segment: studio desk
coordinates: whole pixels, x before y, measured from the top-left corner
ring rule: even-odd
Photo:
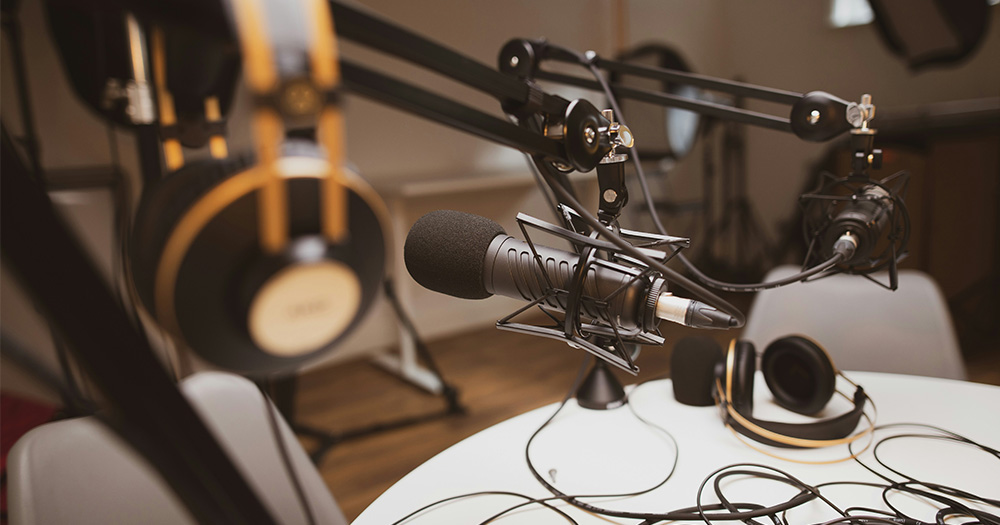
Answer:
[[[634,497],[588,498],[584,501],[604,508],[655,513],[696,506],[698,486],[714,471],[732,464],[747,463],[775,467],[812,486],[837,481],[887,483],[853,460],[824,464],[804,464],[786,460],[820,462],[850,456],[846,446],[806,450],[763,448],[788,459],[776,459],[748,446],[723,425],[717,407],[688,407],[675,401],[669,379],[640,384],[630,392],[629,406],[600,412],[581,408],[572,399],[533,442],[530,456],[538,472],[565,494],[619,494],[643,490],[665,479],[676,459],[676,468],[669,480],[654,491]],[[473,435],[425,462],[386,491],[355,520],[353,525],[387,525],[435,501],[475,492],[498,491],[518,493],[536,499],[553,495],[532,476],[524,459],[527,440],[557,409],[556,403],[522,414]],[[846,375],[864,387],[877,409],[877,424],[918,423],[940,427],[996,449],[1000,447],[1000,387],[945,379],[855,371]],[[973,446],[939,439],[903,438],[884,441],[877,454],[886,465],[914,479],[956,487],[987,498],[1000,499],[1000,458]],[[430,508],[404,521],[408,524],[477,524],[525,499],[508,495],[483,495],[456,499]],[[768,506],[791,499],[800,489],[778,482],[733,474],[719,482],[725,496],[731,502],[750,502]],[[823,486],[820,493],[841,508],[860,507],[888,510],[880,488],[852,485]],[[755,418],[796,422],[814,421],[775,406],[759,373],[755,381]],[[569,523],[566,517],[538,504],[528,504],[498,519],[497,523],[528,524]],[[787,523],[821,523],[841,516],[817,499],[787,511]],[[938,507],[906,494],[889,492],[888,501],[911,517],[933,523]],[[581,523],[638,523],[642,520],[595,515],[558,500],[549,503]],[[889,436],[908,433],[937,434],[923,427],[894,427],[873,432],[875,444]],[[877,463],[872,446],[857,458],[894,479],[902,479]],[[835,395],[822,415],[831,416],[847,411],[851,404]],[[702,504],[719,503],[711,481],[704,489]],[[641,421],[637,415],[673,435],[676,445],[665,433]],[[855,452],[863,449],[868,439],[863,437],[852,445]],[[971,519],[958,517],[950,523],[965,523]],[[851,388],[840,379],[838,385],[841,391]],[[981,507],[998,515],[1000,509]]]

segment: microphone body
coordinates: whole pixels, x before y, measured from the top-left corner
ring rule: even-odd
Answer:
[[[893,200],[891,194],[880,186],[870,184],[862,187],[857,199],[851,202],[837,214],[823,235],[823,244],[830,256],[836,249],[837,241],[849,234],[855,245],[853,252],[844,262],[849,265],[864,264],[875,249],[885,227],[889,221],[893,210]]]
[[[567,311],[570,295],[575,292],[580,295],[578,315],[626,331],[654,332],[660,319],[701,328],[729,328],[735,325],[735,318],[703,303],[675,296],[666,291],[666,282],[656,273],[643,274],[644,269],[600,259],[593,260],[577,289],[573,289],[581,256],[575,253],[539,245],[534,246],[510,236],[494,221],[478,216],[444,209],[424,215],[410,230],[404,246],[404,262],[414,280],[428,289],[456,297],[475,299],[487,298],[495,294],[539,304],[560,312]]]
[[[528,301],[534,301],[545,298],[547,288],[546,275],[555,289],[569,292],[580,258],[578,254],[539,245],[534,246],[545,271],[536,260],[529,244],[508,235],[497,235],[491,242],[485,253],[484,287],[492,294]],[[607,309],[599,308],[594,301],[581,301],[580,314],[590,319],[599,320],[607,324],[615,323],[626,330],[651,331],[658,323],[655,313],[656,300],[663,291],[665,283],[662,279],[634,279],[640,272],[628,267],[607,261],[599,261],[591,265],[583,282],[582,296],[605,299],[624,286],[622,291],[607,301]],[[549,295],[542,303],[561,312],[566,312],[568,294]]]

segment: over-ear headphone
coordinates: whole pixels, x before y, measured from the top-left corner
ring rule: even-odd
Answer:
[[[145,193],[132,230],[131,270],[139,300],[160,325],[210,363],[251,375],[287,371],[337,344],[357,325],[372,303],[384,275],[387,239],[382,226],[386,212],[382,201],[370,187],[343,167],[342,115],[337,104],[339,69],[331,16],[326,1],[230,0],[228,4],[240,43],[244,77],[252,95],[254,154],[229,157],[221,126],[210,127],[212,159],[185,164],[177,137],[171,132],[176,120],[165,78],[167,73],[162,32],[153,31],[152,51],[165,161],[172,173]],[[220,121],[218,102],[208,97],[205,120],[211,123]],[[290,131],[315,128],[314,140],[288,139]]]
[[[825,407],[836,391],[836,379],[839,375],[856,387],[853,396],[845,396],[854,403],[851,410],[838,416],[810,423],[786,423],[753,418],[753,395],[757,356],[753,344],[748,341],[733,340],[724,354],[715,341],[708,338],[684,338],[676,344],[672,358],[672,375],[675,398],[682,403],[696,405],[718,404],[725,423],[735,431],[755,441],[773,446],[791,448],[813,448],[847,443],[867,433],[870,429],[855,433],[864,412],[868,398],[862,387],[853,383],[837,370],[827,352],[817,343],[803,336],[793,335],[777,339],[768,345],[761,357],[761,372],[778,406],[803,415],[815,415]]]

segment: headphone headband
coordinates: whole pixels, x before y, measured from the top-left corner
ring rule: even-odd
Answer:
[[[854,407],[848,412],[832,418],[806,424],[777,422],[754,418],[750,413],[744,413],[733,404],[733,376],[736,365],[736,349],[737,341],[733,340],[730,344],[725,359],[725,386],[716,381],[717,389],[721,395],[719,400],[724,419],[734,430],[751,439],[769,445],[786,448],[816,448],[850,443],[873,430],[871,426],[856,434],[852,435],[861,420],[868,397],[861,386],[855,384],[838,371],[836,375],[843,377],[856,387],[853,397],[842,396],[851,400]]]
[[[331,14],[324,0],[275,1],[271,0],[230,0],[243,57],[244,75],[254,97],[254,145],[257,155],[257,176],[265,180],[259,193],[261,246],[266,253],[279,253],[288,243],[287,189],[277,164],[288,121],[310,120],[316,122],[317,136],[329,164],[329,172],[323,177],[321,188],[323,236],[332,243],[343,242],[347,229],[347,181],[343,169],[343,118],[334,96],[329,96],[339,84],[340,75]]]

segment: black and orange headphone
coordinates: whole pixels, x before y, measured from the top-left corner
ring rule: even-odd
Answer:
[[[231,0],[227,2],[239,41],[244,77],[252,98],[253,154],[230,157],[221,126],[211,127],[221,119],[218,100],[211,96],[205,99],[205,120],[209,125],[211,159],[185,164],[181,144],[170,131],[177,121],[168,86],[163,32],[153,29],[151,51],[165,162],[170,174],[145,193],[134,223],[131,252],[131,271],[140,302],[162,327],[211,364],[252,375],[291,370],[337,344],[357,325],[372,303],[385,273],[387,237],[385,205],[368,185],[344,168],[343,118],[337,99],[340,76],[331,12],[324,0]],[[290,131],[316,129],[311,139],[289,138]]]
[[[674,395],[679,402],[692,405],[718,405],[725,424],[737,433],[760,443],[783,448],[817,448],[850,443],[872,432],[872,418],[865,414],[865,407],[871,404],[863,388],[844,376],[834,365],[829,355],[822,346],[805,336],[793,335],[777,339],[768,345],[761,357],[761,371],[777,405],[796,413],[812,416],[822,411],[835,393],[850,401],[854,407],[849,411],[837,416],[808,423],[788,423],[758,419],[753,416],[754,377],[757,369],[757,355],[751,341],[733,340],[724,354],[714,340],[702,337],[684,338],[676,344],[672,358],[672,372]],[[856,388],[852,396],[836,390],[836,377],[841,377]],[[862,418],[869,421],[865,428],[857,430]]]

